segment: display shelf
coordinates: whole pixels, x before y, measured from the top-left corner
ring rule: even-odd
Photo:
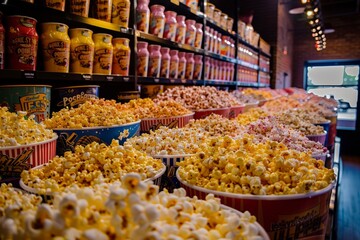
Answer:
[[[162,5],[165,7],[165,11],[173,11],[177,12],[178,15],[183,15],[187,17],[185,18],[190,18],[196,20],[203,20],[204,16],[205,15],[201,12],[193,9],[182,3],[178,0],[151,0],[149,6],[156,4]]]
[[[266,58],[271,58],[271,55],[270,55],[262,50],[262,49],[259,48],[259,53],[263,56],[268,57]]]
[[[249,63],[245,61],[239,60],[237,60],[238,65],[249,68],[255,70],[259,70],[259,66],[254,64]]]
[[[264,73],[270,74],[272,72],[269,71],[265,68],[260,68],[259,66],[259,71],[260,71]]]
[[[238,62],[238,60],[236,59],[221,55],[217,54],[207,51],[205,51],[205,55],[216,59],[229,62],[237,64]]]
[[[210,27],[211,28],[212,28],[223,35],[229,36],[233,38],[234,40],[236,37],[236,35],[231,33],[228,31],[224,29],[218,25],[211,19],[207,17],[205,17],[206,23],[206,25]]]
[[[257,52],[258,52],[260,51],[258,47],[256,46],[254,46],[247,42],[243,39],[242,38],[238,33],[237,35],[237,39],[238,37],[239,44],[243,44],[244,46],[248,47]]]
[[[190,51],[201,54],[205,53],[203,49],[196,48],[186,44],[182,44],[165,39],[157,37],[157,36],[151,34],[145,33],[141,31],[135,31],[136,36],[141,40],[150,41],[154,43],[157,43],[163,46],[166,46],[170,48],[176,48],[181,50]]]
[[[237,82],[232,81],[216,80],[205,80],[205,85],[216,86],[236,86],[237,84]]]
[[[204,85],[204,80],[189,80],[183,79],[185,80],[179,79],[174,79],[162,78],[144,77],[138,77],[138,81],[136,81],[140,84],[167,84],[172,85],[170,84],[179,85]]]

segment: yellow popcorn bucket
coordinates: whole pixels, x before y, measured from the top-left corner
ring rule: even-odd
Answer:
[[[247,211],[254,215],[259,223],[265,230],[271,239],[325,239],[325,235],[328,221],[330,199],[334,183],[330,184],[325,188],[317,191],[304,194],[282,195],[262,195],[240,194],[230,193],[210,190],[200,187],[192,185],[183,180],[179,175],[180,167],[176,173],[176,175],[181,185],[190,197],[196,196],[201,199],[205,199],[207,194],[213,194],[221,199],[221,203],[233,208],[242,212]]]

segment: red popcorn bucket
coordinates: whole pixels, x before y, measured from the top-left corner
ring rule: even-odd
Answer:
[[[230,110],[230,108],[216,108],[212,109],[207,109],[199,110],[195,111],[194,119],[203,119],[212,114],[217,114],[227,118],[229,118]]]
[[[196,196],[201,199],[205,199],[207,194],[213,194],[221,199],[221,203],[233,208],[242,212],[248,211],[255,216],[260,225],[264,227],[271,239],[324,239],[326,231],[329,211],[330,196],[335,183],[331,184],[325,188],[317,191],[304,194],[280,195],[261,195],[239,194],[216,191],[210,190],[192,185],[181,179],[179,175],[180,168],[177,172],[176,175],[181,185],[190,197]]]
[[[310,140],[316,142],[320,142],[324,147],[325,145],[327,133],[326,131],[322,134],[310,135],[306,135],[306,137]]]
[[[235,118],[240,114],[244,112],[245,105],[238,105],[236,106],[232,106],[230,107],[229,118],[231,119]]]
[[[146,118],[141,120],[140,127],[140,132],[143,133],[147,133],[158,129],[162,126],[166,126],[170,128],[180,128],[185,126],[190,120],[194,118],[194,113],[193,113],[181,116],[168,117],[158,118]]]

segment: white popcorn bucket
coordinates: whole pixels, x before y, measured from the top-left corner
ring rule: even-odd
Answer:
[[[324,133],[320,134],[312,135],[306,135],[306,137],[310,140],[315,142],[319,142],[324,146],[326,146],[325,142],[326,142],[327,133],[325,130]]]
[[[280,195],[262,195],[240,194],[230,193],[210,190],[189,184],[179,176],[180,167],[176,173],[176,175],[181,185],[186,191],[188,196],[192,197],[196,196],[201,199],[205,199],[207,194],[213,194],[221,199],[221,203],[233,208],[242,212],[249,211],[252,215],[256,216],[258,222],[265,230],[271,239],[297,239],[301,238],[312,239],[324,239],[327,227],[329,208],[331,193],[335,183],[331,183],[325,188],[317,191],[304,194]]]
[[[166,126],[170,128],[180,128],[185,126],[190,120],[194,118],[194,113],[193,113],[185,115],[172,117],[154,118],[146,118],[141,120],[140,127],[140,132],[143,133],[147,133],[151,131],[157,130],[158,128],[162,126]]]

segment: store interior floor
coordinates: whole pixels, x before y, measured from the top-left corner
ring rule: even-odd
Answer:
[[[337,220],[334,227],[336,233],[333,239],[360,239],[360,155],[346,152],[344,154],[341,150],[341,157],[342,161],[341,170],[341,174],[338,191],[337,208]]]

